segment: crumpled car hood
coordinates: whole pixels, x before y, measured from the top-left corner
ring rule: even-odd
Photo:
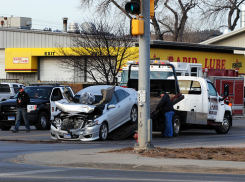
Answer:
[[[94,111],[96,107],[97,106],[91,105],[80,104],[74,103],[61,103],[57,101],[58,102],[55,102],[56,105],[61,111],[73,114],[82,113],[90,113]]]

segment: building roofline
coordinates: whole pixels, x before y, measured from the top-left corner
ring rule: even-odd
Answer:
[[[20,32],[27,33],[43,34],[53,35],[66,36],[74,36],[77,34],[71,33],[55,32],[50,31],[46,31],[35,29],[26,29],[10,28],[2,28],[1,26],[0,31]]]
[[[226,39],[235,35],[237,35],[241,33],[245,33],[245,27],[240,28],[238,29],[227,33],[213,38],[202,42],[199,44],[210,44]]]
[[[212,52],[226,53],[230,53],[234,54],[235,49],[236,50],[245,51],[245,48],[240,47],[222,46],[213,45],[199,44],[188,43],[178,42],[174,42],[156,41],[151,41],[150,46],[152,48],[160,48],[171,49],[186,50],[195,51]]]

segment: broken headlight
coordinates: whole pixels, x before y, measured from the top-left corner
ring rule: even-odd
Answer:
[[[53,122],[54,126],[59,127],[61,127],[62,121],[60,118],[55,118],[55,120]]]
[[[96,126],[94,125],[98,124],[98,120],[94,121],[92,120],[88,120],[87,125],[85,126],[89,127]]]

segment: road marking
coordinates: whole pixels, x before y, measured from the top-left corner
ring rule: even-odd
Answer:
[[[19,172],[5,173],[0,173],[0,177],[9,176],[24,175],[34,174],[41,173],[48,173],[52,172],[67,171],[65,170],[51,169],[44,169],[46,170],[41,170],[29,171]]]

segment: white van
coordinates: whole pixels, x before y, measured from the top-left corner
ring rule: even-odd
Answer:
[[[18,88],[20,85],[23,86],[25,85],[18,83],[9,83],[3,82],[1,83],[0,84],[0,102],[10,99],[10,97],[16,95],[18,92]]]

